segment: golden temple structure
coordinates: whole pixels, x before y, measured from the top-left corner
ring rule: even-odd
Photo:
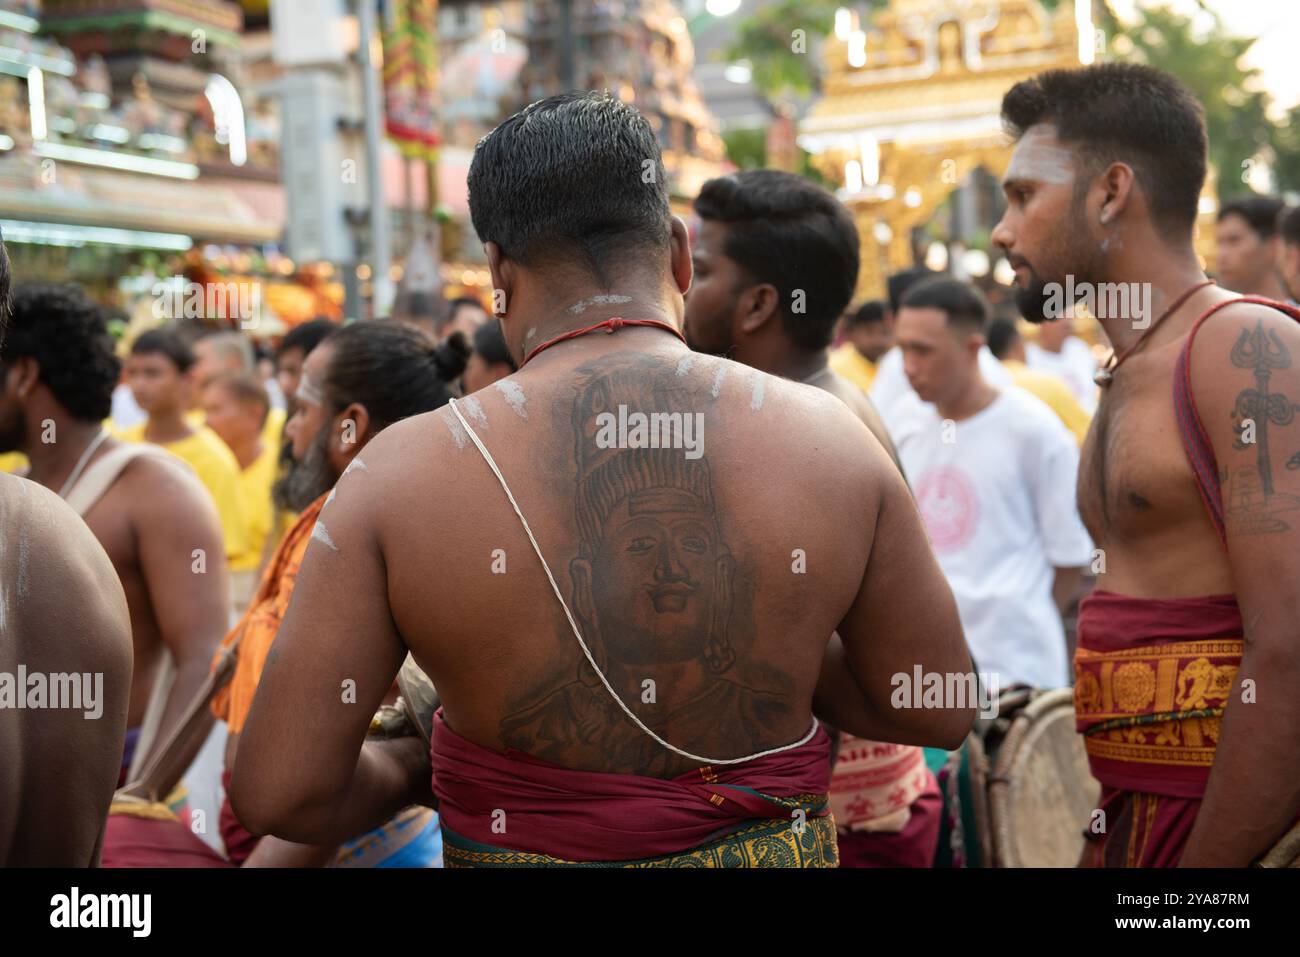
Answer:
[[[954,190],[979,166],[1000,180],[1010,159],[1011,143],[1000,122],[1000,101],[1010,86],[1045,70],[1091,64],[1104,49],[1104,38],[1094,26],[1090,0],[1065,0],[1051,13],[1037,0],[894,0],[867,25],[859,25],[856,13],[841,9],[824,50],[826,73],[821,95],[800,125],[799,144],[811,153],[817,170],[840,187],[839,195],[854,212],[861,240],[862,262],[856,298],[883,297],[887,275],[913,265],[912,230],[928,222]],[[1206,236],[1212,237],[1214,203],[1203,203],[1198,250],[1207,255]]]

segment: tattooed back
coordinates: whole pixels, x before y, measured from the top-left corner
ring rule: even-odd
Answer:
[[[826,643],[860,593],[885,483],[899,482],[880,445],[839,401],[817,390],[669,344],[643,352],[562,350],[458,404],[467,423],[492,455],[518,501],[590,653],[620,697],[647,726],[679,748],[709,757],[737,756],[795,741],[810,727],[810,703]],[[513,747],[571,767],[668,775],[690,768],[639,730],[618,707],[587,660],[505,493],[454,412],[447,408],[391,427],[364,453],[367,481],[381,481],[389,506],[378,519],[393,618],[402,636],[441,691],[449,724],[462,735],[493,748]]]

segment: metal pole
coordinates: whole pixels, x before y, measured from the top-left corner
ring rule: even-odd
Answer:
[[[375,0],[358,0],[359,39],[365,110],[364,123],[367,162],[372,263],[372,318],[383,318],[388,315],[394,296],[394,288],[390,275],[391,254],[387,210],[382,187],[381,155],[383,106],[380,95],[380,78],[372,52],[372,43],[377,42]]]

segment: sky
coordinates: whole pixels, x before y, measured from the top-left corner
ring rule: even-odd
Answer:
[[[1274,111],[1278,112],[1300,102],[1300,60],[1296,47],[1300,34],[1300,0],[1203,0],[1204,6],[1216,14],[1231,33],[1242,36],[1257,36],[1261,38],[1247,54],[1245,65],[1259,68],[1262,72],[1262,84],[1274,99]],[[1201,5],[1194,0],[1111,0],[1112,7],[1122,19],[1130,16],[1135,4],[1145,7],[1166,6],[1183,13],[1204,16]]]

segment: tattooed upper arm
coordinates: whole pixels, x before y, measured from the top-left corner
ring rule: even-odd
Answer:
[[[1266,306],[1227,307],[1222,322],[1208,321],[1198,337],[1193,353],[1192,376],[1197,406],[1218,461],[1228,538],[1267,540],[1278,535],[1290,542],[1300,539],[1300,323]]]

